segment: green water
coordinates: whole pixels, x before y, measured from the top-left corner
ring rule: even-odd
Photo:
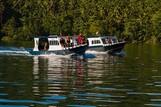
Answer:
[[[75,59],[61,56],[41,56],[19,55],[0,55],[0,107],[160,107],[161,105],[161,45],[135,45],[126,45],[125,50],[125,57],[111,56],[100,54],[95,55],[95,58],[89,58],[85,59],[79,58]]]

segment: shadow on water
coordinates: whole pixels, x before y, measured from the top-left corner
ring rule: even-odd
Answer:
[[[123,50],[119,52],[108,53],[110,54],[108,55],[120,57],[125,57],[126,55],[125,51]]]

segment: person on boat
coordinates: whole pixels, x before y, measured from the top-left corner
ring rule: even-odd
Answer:
[[[60,32],[59,35],[61,38],[63,36],[62,32]]]
[[[72,39],[72,43],[71,44],[73,47],[77,45],[77,41],[76,37],[77,37],[76,33],[73,33]]]
[[[85,36],[83,34],[82,36],[82,44],[85,44],[86,42]]]
[[[44,50],[48,50],[48,43],[46,41],[44,44]]]
[[[66,43],[69,48],[71,45],[71,40],[68,34],[66,37]]]
[[[96,34],[96,36],[101,36],[99,31],[97,31]]]
[[[78,46],[81,42],[81,35],[79,34],[77,38],[77,40]]]
[[[112,39],[110,37],[108,40],[108,44],[112,44]]]
[[[85,38],[81,32],[78,36],[77,40],[78,44],[84,44],[85,42]]]
[[[62,47],[66,47],[65,39],[63,37],[60,39],[60,43]]]

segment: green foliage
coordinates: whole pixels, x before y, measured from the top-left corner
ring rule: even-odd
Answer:
[[[7,21],[2,30],[3,31],[7,34],[6,35],[10,37],[10,38],[14,38],[14,33],[16,32],[16,28],[15,24],[16,26],[15,19],[13,16],[12,18]]]
[[[152,19],[153,29],[153,34],[157,36],[159,38],[161,38],[161,27],[160,29],[161,25],[161,10],[159,10],[153,15]]]
[[[33,36],[53,34],[66,33],[70,34],[75,33],[77,34],[81,32],[87,35],[95,35],[95,32],[99,31],[101,34],[108,35],[115,35],[121,38],[127,38],[132,41],[146,41],[150,39],[154,36],[159,39],[161,38],[161,32],[160,28],[161,22],[161,12],[160,8],[161,4],[161,1],[155,0],[128,0],[130,1],[124,0],[0,0],[0,34],[5,34],[5,37],[9,37],[13,39],[26,40],[32,40]]]

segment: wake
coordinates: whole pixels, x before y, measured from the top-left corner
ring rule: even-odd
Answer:
[[[67,54],[69,55],[58,55],[54,53],[49,53],[51,54],[47,53],[42,54],[38,55],[34,55],[30,53],[34,50],[32,48],[28,48],[20,47],[21,48],[13,47],[0,47],[0,54],[1,56],[5,55],[10,56],[30,56],[33,57],[31,56],[35,57],[34,56],[42,57],[46,58],[44,57],[49,58],[49,57],[52,58],[50,57],[61,58],[78,58],[82,59],[85,58],[85,59],[89,58],[93,58],[96,57],[92,54],[87,53],[83,55]]]

